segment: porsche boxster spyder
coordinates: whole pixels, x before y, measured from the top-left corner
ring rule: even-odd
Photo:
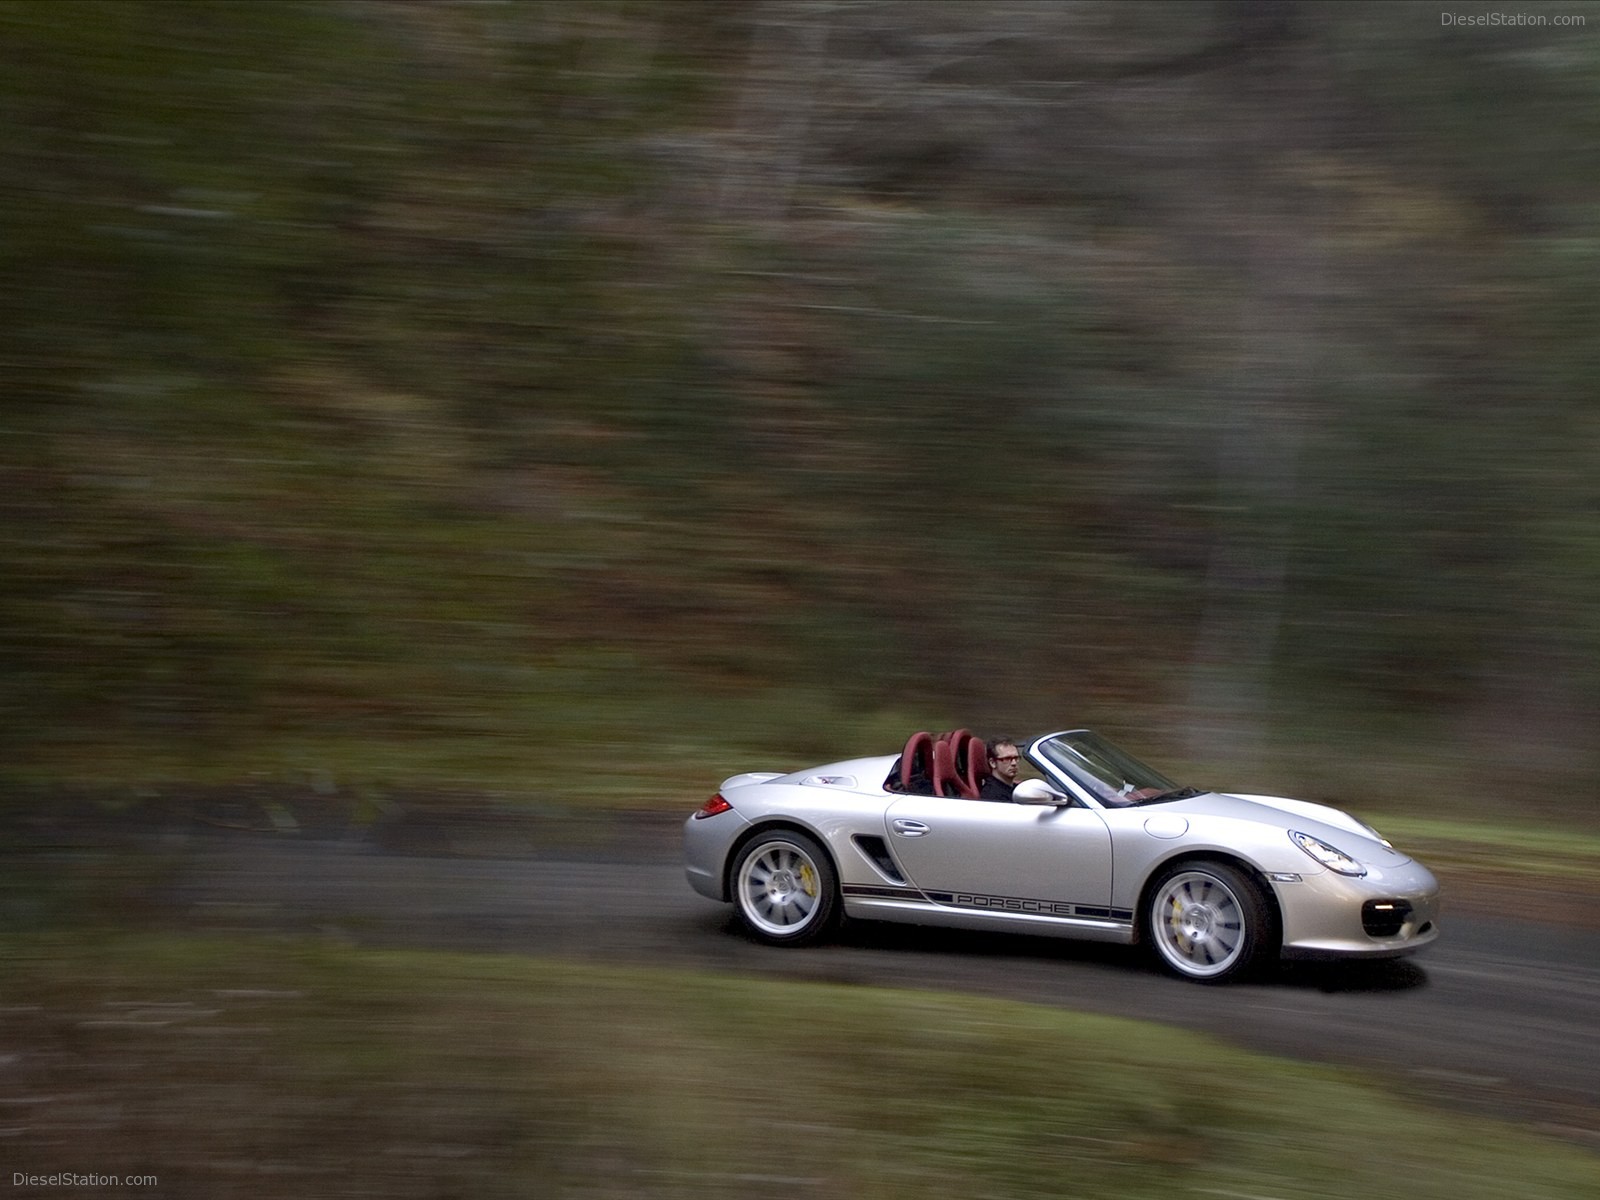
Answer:
[[[1392,957],[1424,947],[1439,936],[1439,887],[1433,875],[1364,823],[1332,807],[1282,797],[1227,793],[1182,786],[1085,729],[1049,733],[1026,742],[1023,755],[1038,776],[1018,784],[1007,802],[979,798],[991,764],[983,743],[966,731],[912,735],[901,754],[851,759],[791,773],[749,773],[732,776],[685,824],[686,872],[693,889],[734,906],[753,937],[776,945],[800,945],[822,939],[842,917],[1151,945],[1169,970],[1196,981],[1230,980],[1279,957]]]

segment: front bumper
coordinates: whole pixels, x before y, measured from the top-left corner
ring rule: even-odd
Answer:
[[[1434,875],[1419,863],[1409,861],[1396,867],[1370,868],[1366,877],[1354,878],[1327,871],[1302,875],[1295,882],[1275,878],[1272,882],[1283,918],[1282,952],[1285,957],[1392,957],[1416,951],[1439,937],[1440,889]]]

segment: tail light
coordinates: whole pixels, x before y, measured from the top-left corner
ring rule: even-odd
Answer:
[[[718,815],[731,810],[733,806],[719,793],[715,793],[694,815],[694,819],[702,819]]]

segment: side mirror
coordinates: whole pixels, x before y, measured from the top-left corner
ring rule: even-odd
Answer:
[[[1072,798],[1057,791],[1044,781],[1039,779],[1030,779],[1018,784],[1012,794],[1012,802],[1022,804],[1060,807],[1072,803]]]

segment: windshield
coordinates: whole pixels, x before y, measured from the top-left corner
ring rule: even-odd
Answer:
[[[1034,745],[1032,753],[1071,778],[1104,805],[1119,807],[1178,799],[1201,794],[1200,790],[1180,785],[1090,731],[1077,731],[1055,735]]]

